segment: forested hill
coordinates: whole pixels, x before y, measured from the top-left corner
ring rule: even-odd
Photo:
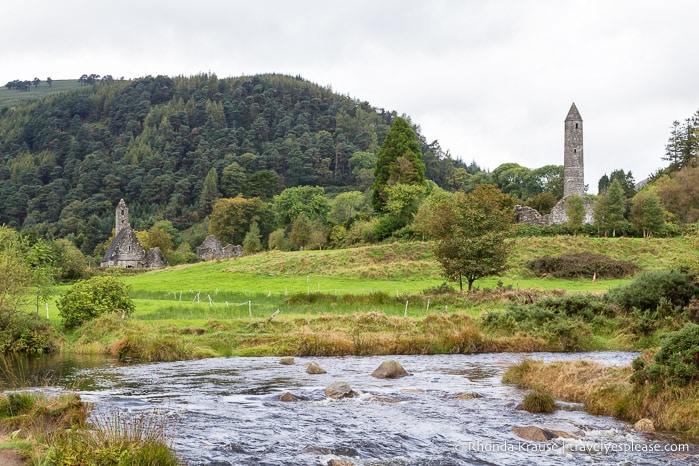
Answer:
[[[189,77],[149,77],[128,81],[99,82],[0,112],[0,222],[44,236],[71,236],[95,243],[110,236],[113,220],[113,208],[121,197],[128,201],[134,219],[169,219],[180,229],[197,222],[205,215],[200,202],[205,178],[215,170],[218,192],[225,197],[242,196],[269,199],[285,188],[302,185],[323,186],[328,194],[351,190],[366,190],[372,181],[376,152],[397,113],[383,110],[297,77],[270,74],[221,79],[212,74]],[[428,144],[417,129],[427,178],[443,186],[455,168],[465,166],[444,154],[436,142]]]

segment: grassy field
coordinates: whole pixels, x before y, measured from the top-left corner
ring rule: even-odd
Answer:
[[[285,252],[272,251],[246,257],[178,266],[122,277],[123,281],[131,286],[136,306],[136,318],[145,320],[192,319],[220,319],[264,317],[279,309],[284,313],[315,315],[328,312],[340,314],[373,310],[360,300],[355,302],[289,304],[289,298],[298,295],[326,295],[335,296],[384,294],[395,299],[382,305],[380,310],[390,315],[424,316],[428,311],[465,311],[477,316],[482,308],[463,298],[456,308],[431,302],[429,308],[426,300],[416,297],[444,282],[438,262],[433,258],[430,242],[396,243],[337,250]],[[570,292],[603,293],[616,286],[627,283],[630,279],[567,280],[534,277],[524,266],[526,261],[545,255],[556,255],[587,250],[599,251],[615,259],[632,260],[644,269],[667,269],[682,263],[692,251],[683,239],[661,239],[558,237],[554,238],[520,238],[515,241],[507,272],[501,277],[492,277],[476,281],[476,288],[491,289],[500,286],[514,289],[563,290]],[[50,320],[59,323],[56,307],[51,305]],[[69,286],[63,286],[56,291],[61,295]]]
[[[23,103],[54,94],[74,90],[82,87],[76,78],[75,80],[54,80],[51,87],[44,81],[37,87],[31,87],[29,91],[10,90],[5,87],[5,83],[0,83],[0,109],[8,107],[13,107]]]
[[[178,266],[150,272],[122,275],[122,280],[131,286],[137,312],[127,323],[107,320],[67,334],[67,350],[108,353],[116,356],[155,360],[222,355],[287,354],[349,354],[521,350],[557,350],[556,341],[502,334],[488,336],[482,333],[478,321],[483,312],[500,311],[511,303],[526,303],[544,294],[579,293],[602,294],[613,287],[629,283],[631,279],[565,280],[537,278],[531,275],[523,264],[536,257],[588,250],[601,251],[613,258],[634,261],[645,269],[665,269],[681,264],[692,252],[682,239],[600,239],[563,237],[516,239],[507,274],[477,281],[478,290],[473,294],[455,292],[456,284],[449,284],[452,293],[435,292],[444,282],[429,243],[397,243],[342,250],[287,252],[272,251],[246,257]],[[631,349],[633,345],[614,334],[596,334],[586,341],[586,349]],[[61,322],[55,304],[49,308],[50,319],[58,326]],[[363,316],[371,316],[369,327]]]

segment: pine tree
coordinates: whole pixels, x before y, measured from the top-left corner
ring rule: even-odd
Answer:
[[[372,206],[379,212],[384,212],[388,199],[386,187],[395,185],[399,183],[426,185],[425,176],[425,166],[421,158],[421,154],[416,136],[409,124],[405,119],[398,117],[394,121],[392,126],[378,152],[375,173],[375,178],[372,196]]]
[[[262,249],[260,230],[257,221],[253,221],[251,225],[249,230],[245,236],[243,243],[243,250],[246,255],[251,254],[258,252]]]
[[[204,180],[202,190],[199,199],[198,208],[199,206],[199,212],[202,218],[211,213],[213,205],[220,196],[218,188],[218,178],[216,168],[211,168]]]

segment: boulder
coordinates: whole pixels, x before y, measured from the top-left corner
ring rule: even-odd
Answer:
[[[282,357],[280,360],[280,364],[285,365],[294,365],[295,362],[293,357]]]
[[[286,402],[291,402],[300,401],[300,398],[296,397],[296,396],[289,392],[286,392],[279,397],[279,401]]]
[[[355,397],[358,396],[358,393],[352,389],[348,383],[343,381],[335,381],[330,384],[326,387],[325,392],[326,396],[336,399]]]
[[[307,365],[306,372],[309,374],[325,374],[328,372],[325,370],[316,363],[315,362],[311,362]]]
[[[516,427],[512,428],[512,431],[521,438],[525,440],[540,442],[545,442],[550,440],[556,437],[555,433],[549,430],[534,426],[526,426],[524,427]]]
[[[392,359],[388,359],[390,360],[383,361],[380,365],[371,375],[374,377],[384,379],[391,379],[404,377],[410,375],[402,366],[398,361]]]
[[[634,424],[634,430],[635,430],[639,432],[654,432],[655,430],[654,424],[652,420],[647,418],[642,418]]]
[[[455,395],[454,398],[460,400],[470,400],[478,398],[482,398],[482,395],[479,394],[474,392],[463,392]]]
[[[330,466],[355,466],[355,463],[352,462],[347,460],[339,459],[332,459],[328,461],[327,465]]]

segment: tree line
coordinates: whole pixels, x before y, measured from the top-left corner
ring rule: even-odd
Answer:
[[[5,87],[10,90],[28,91],[32,88],[38,88],[42,81],[37,77],[32,80],[21,80],[17,79],[6,83]],[[52,85],[53,80],[49,77],[45,80],[49,87],[53,86]]]
[[[151,230],[157,225],[171,237],[170,252],[180,251],[175,260],[191,260],[192,251],[211,229],[241,245],[254,221],[263,247],[297,248],[343,246],[394,238],[428,237],[429,232],[414,225],[424,203],[460,190],[467,195],[485,183],[496,187],[516,204],[526,204],[545,214],[562,198],[562,165],[527,168],[514,163],[503,164],[490,171],[452,157],[437,141],[428,142],[409,118],[336,93],[299,78],[275,74],[221,79],[211,73],[188,77],[150,76],[130,81],[107,79],[98,75],[83,75],[85,83],[99,79],[103,86],[89,86],[0,112],[0,221],[33,238],[66,238],[84,254],[98,259],[111,235],[114,222],[114,205],[123,197],[129,204],[135,229],[163,240],[163,233]],[[637,194],[632,172],[618,169],[600,179],[598,185],[599,214],[592,235],[669,235],[697,218],[691,189],[678,190],[677,179],[692,178],[690,162],[677,171],[658,174],[651,186]],[[642,227],[640,201],[650,193],[650,211],[658,197],[662,208],[662,227]],[[219,226],[227,208],[257,212],[229,231]],[[292,218],[288,200],[298,198],[317,206]],[[396,124],[397,142],[388,137]],[[617,193],[614,182],[621,186],[621,201]],[[576,226],[567,232],[584,231]]]

